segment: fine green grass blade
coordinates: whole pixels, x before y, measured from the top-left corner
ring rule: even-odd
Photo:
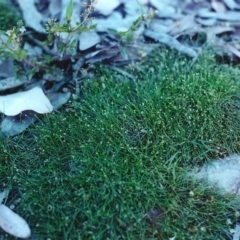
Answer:
[[[66,12],[66,21],[69,22],[71,21],[73,10],[73,0],[70,0],[70,1],[67,7]]]
[[[203,56],[190,68],[192,61],[174,52],[163,50],[154,53],[141,63],[128,66],[124,70],[135,76],[136,80],[129,80],[127,77],[105,67],[99,67],[95,77],[85,82],[82,87],[82,96],[68,104],[66,110],[46,116],[44,121],[28,130],[24,135],[2,140],[0,146],[0,175],[2,188],[7,186],[11,189],[6,205],[15,205],[15,211],[27,220],[36,239],[172,239],[175,235],[177,239],[228,239],[231,235],[230,230],[234,225],[226,224],[237,220],[239,208],[233,196],[224,196],[204,184],[186,178],[188,170],[194,166],[230,153],[239,151],[240,132],[238,103],[240,88],[237,71],[229,67],[218,66],[209,55]],[[7,236],[3,233],[4,239],[13,239]],[[69,107],[72,111],[66,112]]]

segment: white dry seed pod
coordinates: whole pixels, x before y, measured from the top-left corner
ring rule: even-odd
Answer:
[[[26,221],[21,217],[15,213],[10,209],[4,205],[2,204],[0,204],[0,225],[3,230],[12,235],[19,238],[27,238],[31,235],[31,231]]]

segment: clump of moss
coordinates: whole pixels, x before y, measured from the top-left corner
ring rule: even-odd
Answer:
[[[21,18],[19,13],[12,7],[5,3],[5,1],[0,0],[0,29],[3,30],[7,30],[12,29],[12,27],[16,25],[17,21],[19,21]]]

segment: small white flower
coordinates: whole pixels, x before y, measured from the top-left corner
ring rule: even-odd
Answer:
[[[19,32],[20,30],[21,34],[25,32],[26,30],[26,29],[23,25],[20,29],[19,27]]]
[[[193,191],[190,191],[189,194],[192,198],[194,195],[195,195]]]
[[[13,34],[13,30],[9,30],[5,32],[7,33],[6,34],[9,36],[11,36]]]
[[[231,219],[228,218],[226,221],[227,225],[231,225],[232,223]]]
[[[203,226],[199,229],[203,232],[206,232],[206,227]]]

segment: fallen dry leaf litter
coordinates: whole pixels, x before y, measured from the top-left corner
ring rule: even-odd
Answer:
[[[0,91],[4,94],[14,93],[17,91],[25,91],[31,88],[38,87],[42,88],[44,92],[48,91],[47,96],[52,100],[58,101],[60,106],[68,101],[71,95],[68,85],[74,83],[73,74],[67,75],[68,70],[72,69],[76,72],[88,64],[92,64],[100,62],[118,67],[118,71],[121,71],[120,66],[140,59],[146,55],[155,48],[162,46],[166,46],[174,49],[193,58],[197,58],[203,47],[207,45],[215,49],[216,53],[234,56],[237,60],[240,56],[240,5],[239,1],[227,0],[222,1],[218,0],[207,1],[157,0],[99,0],[94,6],[97,11],[92,13],[89,17],[94,17],[93,24],[96,24],[96,29],[88,32],[82,32],[77,35],[76,40],[76,45],[77,51],[74,57],[75,62],[72,62],[70,56],[63,56],[63,59],[59,59],[56,49],[46,46],[37,38],[35,33],[46,34],[44,26],[49,19],[57,19],[60,23],[64,23],[65,19],[65,15],[69,0],[54,0],[50,1],[42,0],[17,0],[15,5],[21,12],[27,31],[25,35],[24,49],[28,50],[30,55],[29,59],[36,57],[41,59],[43,54],[48,54],[55,59],[55,69],[56,73],[48,74],[42,69],[39,70],[41,77],[34,76],[29,83],[29,76],[22,76],[20,80],[14,73],[12,60],[3,60],[0,66],[1,72]],[[142,14],[146,15],[151,10],[153,14],[153,19],[141,23],[138,30],[135,33],[134,40],[126,44],[124,54],[121,50],[120,38],[113,31],[123,32],[128,30],[136,19]],[[83,14],[85,10],[84,1],[78,0],[73,0],[74,8],[71,23],[74,27],[77,22],[85,21]],[[12,125],[5,129],[6,125],[2,126],[2,131],[6,135],[12,136],[24,130],[23,123],[16,120],[14,123],[19,125],[19,132],[11,131]],[[34,114],[26,113],[29,114],[29,118],[34,118]],[[203,41],[193,41],[202,37]],[[51,85],[51,89],[47,89],[46,85]],[[63,39],[67,34],[61,33]],[[64,73],[60,70],[64,69]],[[65,92],[61,91],[65,88]],[[24,110],[31,110],[27,108]]]

